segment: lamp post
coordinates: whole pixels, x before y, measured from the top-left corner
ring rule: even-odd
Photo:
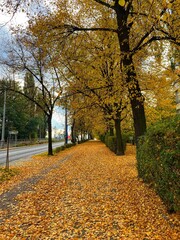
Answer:
[[[4,95],[4,99],[3,112],[2,127],[1,142],[1,148],[5,147],[4,146],[4,142],[5,132],[5,119],[6,115],[5,117],[6,113],[6,90],[5,88]]]

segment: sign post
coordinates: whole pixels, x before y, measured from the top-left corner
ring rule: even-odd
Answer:
[[[7,141],[7,149],[6,162],[6,170],[10,171],[9,170],[9,144],[10,138],[9,140],[9,136],[8,134]]]
[[[18,131],[14,130],[13,131],[9,131],[8,133],[7,142],[7,148],[6,163],[6,170],[10,171],[9,170],[9,152],[10,138],[11,135],[15,135],[15,145],[16,147],[17,137]]]
[[[17,143],[17,137],[18,131],[14,130],[10,131],[9,132],[10,137],[11,135],[15,135],[15,147]]]

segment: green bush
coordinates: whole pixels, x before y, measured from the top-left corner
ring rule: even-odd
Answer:
[[[88,139],[83,139],[79,141],[78,140],[78,144],[84,143],[88,141]]]
[[[68,143],[68,144],[58,147],[57,146],[54,150],[54,153],[57,153],[66,149],[67,148],[69,148],[75,145],[74,143]]]
[[[69,148],[76,145],[75,143],[69,143],[64,146],[67,148]]]
[[[107,132],[104,137],[104,142],[108,148],[108,139],[110,136],[109,132],[108,134]]]
[[[140,177],[146,182],[152,185],[166,205],[169,211],[176,211],[180,210],[180,200],[179,196],[180,192],[179,179],[179,175],[180,143],[180,116],[176,116],[157,123],[150,127],[147,131],[146,135],[139,139],[138,143],[137,152],[137,165],[139,177]]]
[[[116,143],[116,136],[108,136],[106,140],[106,145],[109,149],[115,153],[116,153],[117,148]]]
[[[99,136],[100,142],[101,140],[104,144],[105,142],[105,135],[101,135]]]
[[[124,150],[125,153],[126,150],[126,146],[129,138],[124,134],[122,134],[122,138]]]
[[[123,139],[126,143],[135,144],[134,134],[131,130],[130,132],[123,132]]]
[[[104,138],[104,141],[106,145],[109,149],[115,153],[117,152],[117,151],[116,136],[111,136],[108,134],[106,134]],[[127,141],[126,137],[122,136],[123,140],[123,144],[124,150],[125,152],[126,146],[126,139]]]

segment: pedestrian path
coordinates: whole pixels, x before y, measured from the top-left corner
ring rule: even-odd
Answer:
[[[165,207],[155,192],[143,183],[141,179],[138,179],[136,168],[135,150],[133,146],[128,146],[127,151],[125,156],[117,156],[113,153],[102,143],[98,141],[90,141],[83,144],[78,145],[61,153],[54,157],[58,161],[53,163],[53,167],[48,166],[48,172],[45,164],[44,169],[38,175],[37,181],[31,183],[31,187],[23,185],[23,191],[19,191],[17,195],[13,197],[12,205],[10,208],[10,201],[6,209],[1,209],[0,215],[4,216],[4,220],[0,227],[0,240],[49,240],[82,239],[87,240],[100,239],[116,240],[120,239],[125,240],[157,240],[179,240],[178,218],[177,214],[171,215],[168,214]],[[15,189],[15,185],[11,190]]]

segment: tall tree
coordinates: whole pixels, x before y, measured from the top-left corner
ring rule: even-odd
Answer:
[[[145,1],[135,0],[91,0],[93,1],[79,0],[74,4],[68,0],[54,0],[55,3],[52,11],[47,14],[40,14],[35,20],[33,17],[32,26],[36,22],[34,30],[41,35],[41,41],[45,38],[52,41],[52,36],[54,42],[56,41],[65,42],[69,38],[76,38],[77,33],[99,31],[114,34],[117,36],[117,45],[119,46],[121,67],[128,89],[133,114],[136,139],[146,131],[146,121],[144,109],[144,97],[141,90],[141,86],[138,78],[135,66],[135,56],[143,50],[147,49],[153,42],[158,42],[168,40],[173,44],[180,45],[178,11],[180,4],[178,0],[154,0],[156,1],[149,0]],[[11,3],[15,2],[12,0]]]
[[[54,63],[51,60],[51,56],[50,51],[45,51],[48,49],[42,46],[38,43],[36,39],[32,34],[28,32],[21,35],[16,34],[16,40],[12,48],[8,52],[8,56],[6,59],[2,59],[2,63],[7,65],[19,71],[23,71],[27,72],[34,77],[37,93],[35,96],[29,89],[23,89],[26,91],[15,90],[17,89],[12,88],[8,90],[14,91],[26,97],[30,101],[34,103],[37,107],[43,111],[45,115],[47,120],[48,130],[48,154],[51,155],[53,154],[52,143],[52,116],[55,104],[59,101],[61,95],[63,90],[60,77],[58,73],[58,70]]]
[[[35,84],[35,81],[32,73],[28,71],[25,74],[24,80],[24,84],[23,91],[26,96],[26,112],[27,111],[29,115],[29,119],[28,123],[26,127],[27,131],[29,131],[29,138],[35,138],[39,137],[40,138],[44,138],[46,134],[46,125],[44,119],[45,117],[43,112],[36,104],[34,100],[40,98],[36,95],[41,95],[40,92],[38,94],[38,90]],[[30,101],[27,97],[28,97],[33,100]]]
[[[36,90],[34,78],[32,74],[32,73],[27,71],[25,74],[24,80],[24,84],[23,91],[24,89],[24,94],[28,96],[32,99],[34,99],[36,94]],[[28,107],[30,114],[32,114],[33,117],[35,113],[35,103],[33,101],[29,101],[28,104],[29,106]]]
[[[63,58],[64,66],[67,70],[68,78],[73,80],[69,80],[69,84],[70,92],[76,93],[80,93],[83,97],[83,102],[80,97],[79,103],[75,105],[73,100],[72,105],[78,109],[80,105],[88,107],[93,105],[105,114],[104,115],[108,122],[112,120],[114,122],[114,126],[116,130],[117,148],[117,155],[123,155],[124,153],[122,142],[121,127],[121,122],[124,118],[124,112],[128,104],[126,87],[124,86],[122,76],[120,83],[119,70],[119,66],[118,55],[116,52],[112,52],[113,44],[113,37],[104,35],[103,37],[102,35],[96,37],[99,38],[100,44],[92,45],[92,40],[88,42],[88,38],[86,42],[83,49],[82,43],[80,48],[75,50],[77,51],[73,53],[73,57],[71,54],[72,49],[68,50],[70,51],[65,50],[65,57]],[[87,52],[88,47],[88,57],[86,60],[84,57]],[[79,59],[76,61],[72,60],[74,59]],[[102,43],[106,43],[105,45]]]
[[[177,9],[178,1],[143,1],[145,2],[134,0],[111,0],[105,1],[101,0],[85,1],[76,1],[76,4],[72,4],[67,0],[56,0],[56,10],[48,16],[37,17],[36,28],[33,29],[39,32],[48,39],[53,37],[55,41],[62,41],[62,38],[66,39],[71,36],[76,37],[76,33],[94,31],[109,32],[117,35],[117,42],[120,52],[120,62],[126,84],[128,88],[133,115],[136,139],[146,131],[146,121],[144,107],[144,97],[142,93],[140,83],[137,77],[134,60],[134,56],[138,53],[150,46],[151,43],[158,41],[168,40],[175,44],[180,45],[179,37],[174,30],[177,30],[177,11],[171,11],[171,8]],[[172,25],[176,21],[175,27]],[[171,26],[173,26],[173,30],[172,32]],[[61,35],[61,40],[59,38]]]
[[[5,130],[5,137],[6,139],[8,135],[8,131],[13,130],[19,131],[17,137],[23,139],[27,138],[29,134],[27,131],[27,124],[29,120],[29,114],[26,107],[26,101],[24,97],[14,92],[8,91],[11,85],[18,91],[22,90],[18,83],[8,79],[3,79],[1,80],[0,81],[0,118],[2,117],[3,111],[3,101],[4,103],[3,97],[5,88],[6,90],[6,118],[5,125],[6,123]]]

